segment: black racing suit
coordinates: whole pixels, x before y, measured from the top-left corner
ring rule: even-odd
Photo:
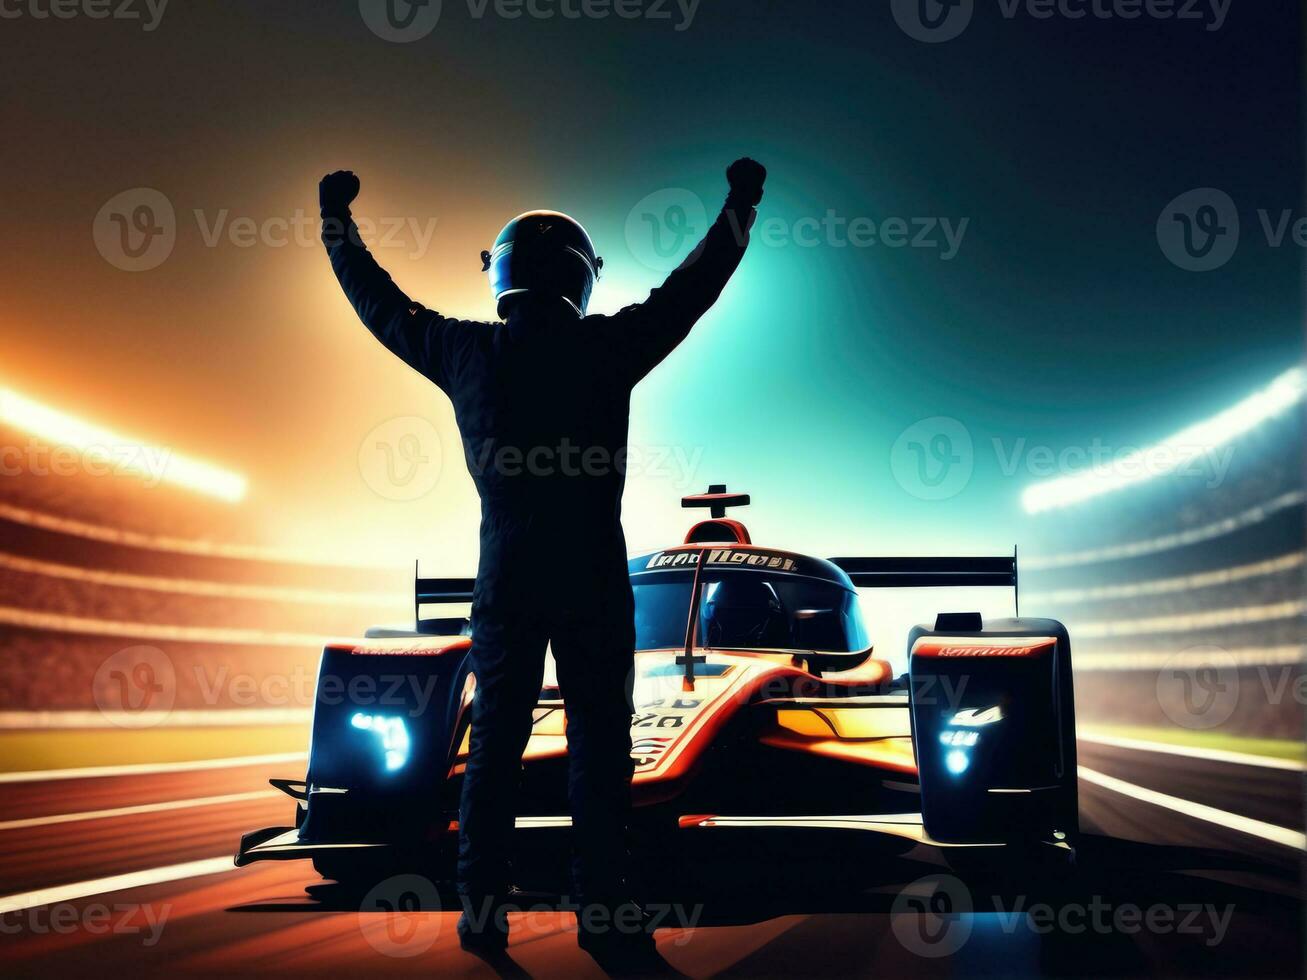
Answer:
[[[630,754],[634,639],[633,604],[620,519],[631,388],[677,346],[717,298],[742,258],[754,214],[751,202],[730,198],[696,250],[644,301],[613,314],[579,317],[561,298],[520,297],[504,323],[471,322],[444,317],[407,297],[363,246],[347,209],[324,215],[323,237],[336,275],[362,321],[387,348],[442,389],[453,403],[467,462],[481,499],[480,558],[474,595],[472,665],[477,681],[460,817],[460,889],[475,900],[503,895],[508,884],[508,856],[521,763],[541,685],[546,645],[551,644],[567,715],[575,888],[586,901],[620,900],[625,863],[624,837],[633,767]]]

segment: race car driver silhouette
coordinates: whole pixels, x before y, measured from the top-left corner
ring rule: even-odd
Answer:
[[[644,301],[609,315],[587,315],[587,302],[603,265],[582,225],[558,211],[532,211],[509,221],[483,259],[502,322],[474,322],[445,317],[408,297],[364,248],[349,209],[361,186],[352,171],[329,173],[320,184],[323,237],[335,274],[363,323],[389,350],[443,390],[453,403],[467,462],[481,499],[480,558],[474,594],[472,664],[477,683],[460,814],[459,879],[466,912],[458,927],[465,946],[493,950],[507,942],[506,917],[476,911],[501,908],[509,886],[509,849],[520,764],[542,682],[546,645],[551,644],[568,719],[569,794],[574,830],[573,882],[581,902],[614,910],[625,903],[625,828],[633,767],[630,754],[634,636],[633,603],[620,518],[631,389],[678,345],[717,298],[742,259],[767,171],[747,157],[727,168],[729,192],[722,210],[692,254]],[[652,944],[650,936],[585,925],[603,917],[581,917],[580,944],[598,956],[607,946]]]

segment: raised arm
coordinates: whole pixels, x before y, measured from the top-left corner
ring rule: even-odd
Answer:
[[[630,346],[631,366],[638,380],[668,355],[687,335],[696,322],[715,302],[739,264],[748,245],[750,229],[756,216],[755,208],[761,199],[767,170],[749,157],[732,163],[726,172],[730,189],[723,208],[701,242],[659,288],[654,289],[646,301],[619,312],[621,336]]]
[[[441,357],[441,333],[446,321],[407,296],[378,264],[363,243],[349,208],[360,189],[360,181],[351,171],[338,171],[324,177],[320,184],[322,238],[335,273],[346,295],[364,324],[385,347],[415,369],[442,387],[446,388]]]

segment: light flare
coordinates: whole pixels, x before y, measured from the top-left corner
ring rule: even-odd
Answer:
[[[1122,454],[1111,461],[1084,471],[1033,484],[1023,491],[1021,500],[1025,511],[1035,513],[1068,506],[1176,471],[1198,460],[1209,458],[1214,451],[1300,403],[1307,392],[1307,374],[1300,365],[1284,372],[1266,386],[1214,416],[1189,426],[1152,446]]]
[[[92,467],[116,473],[128,473],[152,481],[169,483],[231,503],[243,500],[248,488],[245,477],[212,464],[182,455],[167,447],[153,445],[141,439],[120,434],[52,408],[6,387],[0,387],[0,422],[27,433],[43,441],[84,455],[89,473]]]

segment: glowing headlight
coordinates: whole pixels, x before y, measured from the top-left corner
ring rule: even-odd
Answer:
[[[968,747],[976,745],[980,734],[976,731],[946,730],[940,733],[940,743],[949,746],[964,746]]]
[[[944,757],[944,764],[948,772],[956,776],[961,774],[970,767],[970,751],[978,744],[980,733],[973,729],[946,729],[939,733],[939,741],[947,750]]]
[[[351,727],[372,732],[380,738],[384,754],[385,767],[387,771],[395,771],[402,767],[408,759],[410,744],[410,739],[403,718],[355,713],[351,719]]]
[[[1000,706],[995,705],[984,709],[971,708],[958,711],[948,723],[953,726],[975,728],[982,727],[1003,720],[1004,715]]]

